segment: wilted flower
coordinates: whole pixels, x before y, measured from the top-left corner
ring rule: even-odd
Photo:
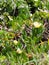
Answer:
[[[49,44],[49,38],[48,40],[48,46]]]
[[[0,29],[1,31],[3,27],[0,25]]]
[[[44,43],[42,40],[40,44],[43,45]]]
[[[13,41],[16,46],[18,43],[18,42],[19,41],[15,40]]]
[[[9,32],[14,30],[11,28],[7,30],[9,31]]]
[[[28,58],[32,58],[32,54],[26,54]]]
[[[39,28],[41,25],[42,24],[38,22],[34,22],[33,24],[35,28]]]
[[[13,20],[9,15],[8,17],[11,22]]]
[[[42,12],[49,13],[49,10],[43,10],[38,8],[38,10],[40,10]],[[44,8],[46,8],[45,6]]]
[[[22,51],[19,47],[17,50],[18,55],[19,54],[23,53],[22,52]]]

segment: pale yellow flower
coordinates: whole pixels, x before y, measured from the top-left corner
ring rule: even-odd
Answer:
[[[35,0],[33,1],[37,1],[39,0]]]
[[[18,55],[19,54],[23,53],[22,52],[22,51],[19,47],[17,50]]]
[[[19,41],[15,40],[13,41],[16,46],[18,43],[18,42]]]
[[[33,24],[35,28],[39,28],[41,25],[42,24],[38,22],[34,22]]]

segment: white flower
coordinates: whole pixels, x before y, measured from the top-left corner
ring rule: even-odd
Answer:
[[[48,53],[47,58],[49,58],[49,54]]]
[[[25,8],[23,7],[28,8],[28,5],[22,4],[17,8]]]
[[[49,3],[49,0],[48,1]]]
[[[0,12],[2,10],[0,7]]]
[[[35,0],[33,1],[37,1],[39,0]]]
[[[1,15],[0,18],[2,21],[4,18],[4,16]]]
[[[16,46],[18,43],[18,42],[19,41],[15,40],[13,41]]]
[[[29,15],[32,16],[32,14]]]
[[[19,47],[17,50],[18,55],[19,54],[23,53],[22,52],[22,51]]]
[[[19,6],[19,8],[24,8],[25,7],[23,3],[22,5]]]
[[[41,25],[42,24],[38,22],[34,22],[33,24],[35,28],[39,28]]]

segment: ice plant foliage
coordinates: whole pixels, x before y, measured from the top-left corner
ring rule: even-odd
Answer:
[[[0,0],[0,65],[49,65],[49,0]]]

